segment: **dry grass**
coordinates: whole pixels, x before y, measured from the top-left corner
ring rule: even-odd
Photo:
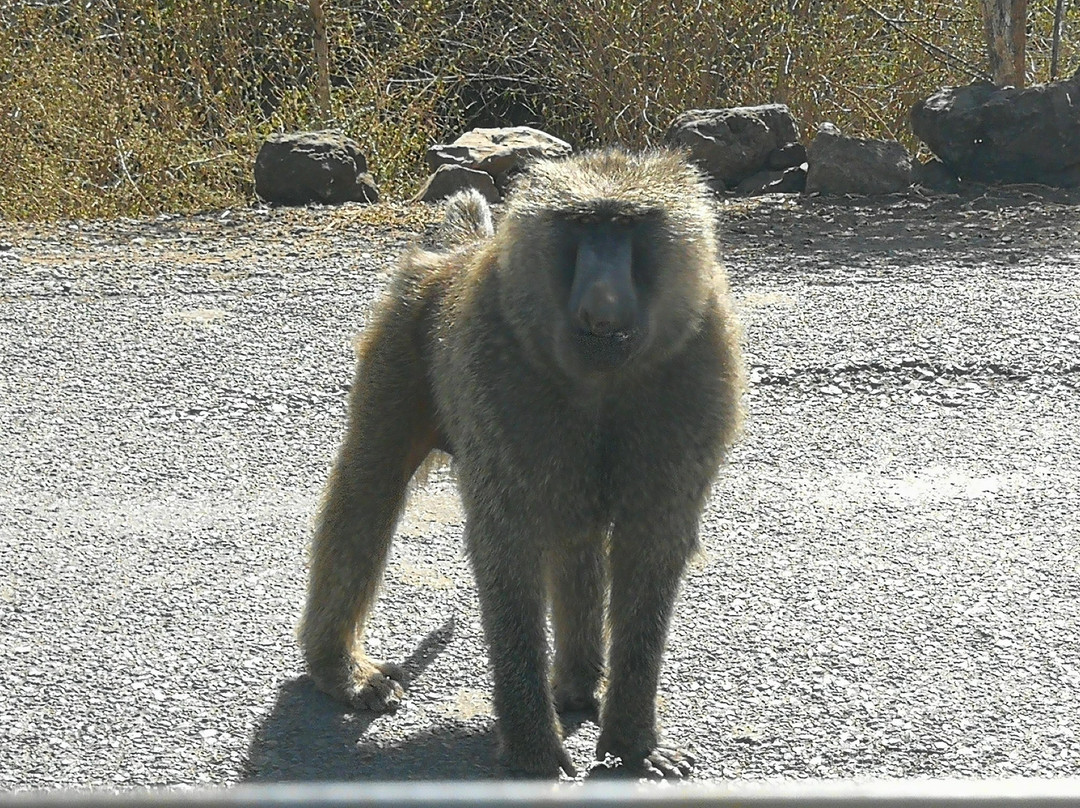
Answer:
[[[303,0],[124,0],[9,2],[0,4],[0,218],[27,219],[137,215],[164,211],[186,212],[245,204],[253,198],[251,164],[259,144],[269,132],[334,124],[362,142],[384,194],[407,196],[423,174],[423,148],[473,125],[534,123],[578,145],[619,142],[636,147],[659,142],[670,119],[683,109],[784,101],[809,130],[829,119],[852,133],[910,139],[905,118],[911,102],[943,85],[965,83],[985,68],[976,1],[742,0],[722,4],[676,0],[570,0],[555,17],[547,0],[520,0],[515,5],[486,0],[325,0],[332,82],[330,121],[317,111],[311,16]],[[1032,80],[1047,79],[1053,0],[1031,3],[1029,61]],[[1061,63],[1065,73],[1075,69],[1078,55],[1067,34],[1080,20],[1077,4],[1071,4]]]

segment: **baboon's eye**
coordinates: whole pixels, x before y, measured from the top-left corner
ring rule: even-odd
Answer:
[[[632,272],[635,285],[644,289],[650,288],[655,284],[657,267],[656,262],[654,228],[647,223],[640,223],[634,229],[632,238],[633,242],[632,251]]]
[[[580,236],[579,229],[572,222],[563,221],[559,229],[555,254],[559,263],[557,267],[557,278],[567,290],[573,282],[576,268],[577,253]]]

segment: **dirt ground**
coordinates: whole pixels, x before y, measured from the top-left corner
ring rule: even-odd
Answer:
[[[432,237],[437,210],[349,206],[335,209],[249,209],[140,221],[0,225],[0,788],[123,787],[280,781],[498,777],[489,680],[471,575],[461,551],[461,513],[449,471],[417,491],[405,516],[370,632],[372,652],[404,664],[413,678],[407,703],[395,716],[352,714],[315,692],[303,671],[293,635],[302,602],[310,518],[341,430],[352,362],[350,345],[401,250]],[[836,200],[771,197],[722,204],[723,242],[751,371],[748,431],[714,489],[703,523],[704,551],[686,580],[664,669],[660,715],[668,736],[696,750],[698,780],[996,776],[1064,777],[1078,774],[1080,523],[1080,193],[1028,186],[943,195]],[[587,768],[599,729],[584,717],[568,723],[567,745],[580,769]]]

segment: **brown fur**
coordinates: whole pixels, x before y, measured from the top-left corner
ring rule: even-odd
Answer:
[[[407,485],[421,462],[436,448],[452,453],[467,519],[466,548],[476,577],[495,686],[494,698],[506,760],[516,772],[546,777],[574,771],[561,740],[556,710],[596,708],[600,678],[608,671],[597,756],[619,756],[626,770],[678,777],[689,769],[686,757],[657,743],[655,696],[669,619],[686,562],[696,547],[699,517],[717,469],[739,429],[742,368],[737,329],[717,255],[711,200],[697,173],[676,154],[601,152],[536,163],[519,185],[496,235],[447,253],[417,253],[407,258],[363,337],[349,409],[349,425],[318,515],[301,639],[312,676],[320,688],[355,707],[391,710],[403,694],[399,670],[365,656],[360,633],[376,592]],[[613,221],[633,235],[635,289],[644,309],[633,356],[620,366],[602,371],[581,363],[567,315],[567,273],[574,274],[574,252],[568,234]],[[553,664],[549,666],[544,620],[550,603],[556,639]]]

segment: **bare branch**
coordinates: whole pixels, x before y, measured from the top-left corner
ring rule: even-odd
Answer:
[[[971,77],[976,79],[989,80],[990,76],[983,70],[939,46],[913,33],[904,26],[903,22],[889,17],[863,0],[859,0],[860,5],[866,10],[911,40],[917,43],[930,55],[945,63],[958,67]]]
[[[1050,80],[1055,81],[1058,77],[1058,72],[1061,32],[1064,9],[1064,0],[1056,0],[1053,30],[1050,75]]]

